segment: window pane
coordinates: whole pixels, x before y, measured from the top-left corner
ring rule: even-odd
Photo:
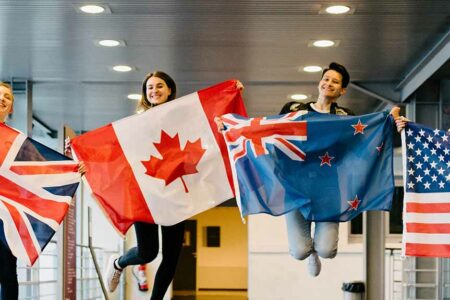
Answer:
[[[358,216],[351,221],[350,226],[351,234],[362,234],[363,232],[363,216],[364,215],[360,214]]]
[[[402,234],[403,226],[402,218],[403,204],[403,198],[404,194],[403,187],[395,187],[392,205],[392,208],[389,214],[389,233],[392,234]]]

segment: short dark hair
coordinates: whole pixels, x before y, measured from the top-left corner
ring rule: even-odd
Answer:
[[[146,88],[147,81],[152,77],[157,77],[163,80],[171,91],[171,93],[168,97],[167,102],[175,99],[176,97],[176,86],[175,82],[167,73],[160,71],[154,71],[146,75],[143,81],[141,89],[141,98],[138,104],[138,111],[142,109],[146,110],[154,106],[150,102],[147,97]]]
[[[327,71],[332,70],[333,70],[341,74],[342,76],[342,87],[345,88],[347,87],[350,81],[350,76],[348,72],[344,66],[338,63],[334,62],[330,63],[329,67],[323,70],[321,79]]]

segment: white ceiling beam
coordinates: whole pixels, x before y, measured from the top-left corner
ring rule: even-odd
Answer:
[[[398,104],[398,102],[394,100],[383,96],[364,87],[353,82],[350,82],[349,85],[350,88],[357,90],[369,96],[379,100],[385,103],[390,105],[394,105]]]
[[[450,59],[450,29],[439,42],[413,67],[395,89],[400,91],[400,99],[402,103],[404,101],[413,93],[444,64]]]

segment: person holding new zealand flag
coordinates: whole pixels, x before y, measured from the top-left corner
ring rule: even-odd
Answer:
[[[289,251],[292,256],[297,259],[302,260],[309,257],[308,266],[308,271],[310,275],[314,277],[320,274],[321,268],[321,263],[319,257],[328,258],[334,258],[337,253],[339,226],[339,222],[316,222],[314,237],[311,237],[311,222],[306,220],[299,210],[294,210],[286,214],[286,220],[288,233]],[[280,113],[281,114],[297,111],[314,111],[319,113],[323,113],[339,115],[355,115],[352,111],[346,108],[338,106],[337,102],[338,98],[344,95],[350,80],[349,74],[344,66],[338,63],[332,62],[329,67],[323,70],[322,77],[318,86],[319,95],[316,102],[301,103],[297,102],[290,102],[284,105]]]

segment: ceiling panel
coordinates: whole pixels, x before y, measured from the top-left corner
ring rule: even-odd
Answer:
[[[100,15],[87,15],[80,12],[77,7],[86,1],[39,0],[0,1],[0,79],[23,78],[34,82],[34,114],[56,129],[64,122],[79,130],[89,130],[133,113],[135,103],[125,98],[128,93],[138,91],[143,77],[150,71],[157,69],[170,73],[179,85],[179,96],[230,78],[240,79],[245,85],[245,100],[250,115],[276,114],[291,93],[306,93],[313,101],[317,96],[317,84],[321,75],[298,72],[299,68],[309,64],[325,66],[332,61],[337,61],[347,66],[353,81],[360,83],[398,83],[450,28],[450,0],[417,0],[381,1],[365,0],[344,2],[355,8],[351,15],[331,15],[319,13],[330,1],[308,0],[277,1],[247,0],[212,1],[208,0],[158,0],[101,1],[109,7],[110,12]],[[379,101],[351,88],[339,102],[358,113],[370,113],[379,107]],[[313,39],[330,39],[340,41],[337,47],[320,49],[307,46]],[[94,42],[104,38],[124,40],[127,46],[114,48],[99,47]],[[124,74],[114,72],[110,69],[116,64],[128,64],[134,67],[134,71]],[[436,76],[448,77],[449,72],[441,69]]]

